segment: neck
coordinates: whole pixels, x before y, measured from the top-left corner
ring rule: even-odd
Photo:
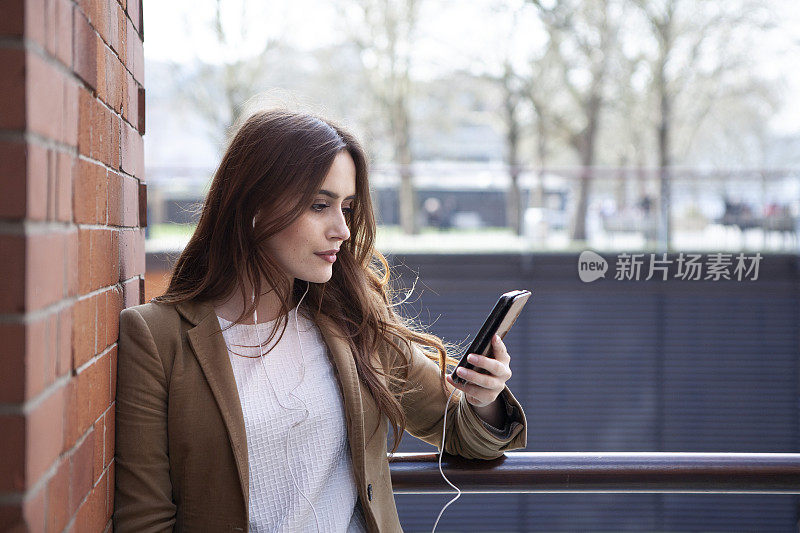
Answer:
[[[245,287],[246,301],[242,299],[242,296],[238,288],[234,290],[232,294],[220,300],[213,303],[216,314],[233,323],[252,302],[253,287],[246,279],[244,282]],[[275,291],[262,280],[262,289],[257,309],[257,316],[259,324],[277,319],[281,312],[281,302]],[[254,323],[252,314],[244,319],[243,323],[248,324]],[[292,301],[288,307],[292,308]]]

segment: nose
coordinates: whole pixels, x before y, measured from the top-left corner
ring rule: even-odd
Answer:
[[[332,223],[328,233],[329,239],[336,240],[345,241],[350,238],[350,231],[344,213],[340,210],[335,210],[335,218]]]

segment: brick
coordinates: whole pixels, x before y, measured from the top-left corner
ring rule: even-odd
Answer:
[[[45,381],[44,370],[47,346],[47,329],[45,320],[40,320],[23,326],[24,345],[23,350],[16,355],[23,360],[24,371],[18,376],[24,383],[24,394],[20,400],[25,401],[41,393],[46,385]]]
[[[124,63],[133,76],[134,70],[133,66],[134,64],[134,57],[135,53],[134,46],[134,42],[138,40],[139,37],[131,20],[127,17],[126,21],[125,32],[125,43],[126,53],[124,57]]]
[[[25,355],[27,338],[25,324],[0,323],[0,336],[3,340],[0,350],[0,403],[22,403],[25,397],[26,381],[26,374]]]
[[[95,35],[96,57],[96,67],[97,71],[96,76],[97,83],[96,84],[97,97],[104,102],[108,102],[107,89],[107,49],[105,44],[100,35]]]
[[[78,413],[79,409],[77,397],[77,379],[73,378],[66,382],[65,387],[65,396],[66,400],[63,414],[64,422],[64,427],[63,444],[61,453],[64,454],[70,451],[83,433],[80,427]],[[74,510],[70,507],[70,516]]]
[[[23,235],[0,234],[0,257],[5,258],[0,263],[0,282],[2,282],[0,293],[0,312],[9,313],[21,313],[25,311],[25,283],[20,281],[25,280],[25,262],[26,240]]]
[[[113,134],[112,119],[112,113],[101,102],[96,100],[92,112],[92,157],[108,165],[111,163],[111,146]]]
[[[27,531],[36,532],[44,532],[46,527],[45,520],[45,491],[42,485],[35,493],[29,495],[23,504],[23,516],[29,528]]]
[[[74,306],[73,311],[73,330],[72,334],[73,344],[73,355],[74,359],[73,366],[76,369],[84,364],[96,354],[96,304],[97,304],[95,295],[77,301]]]
[[[56,8],[54,0],[44,0],[44,38],[43,47],[52,58],[56,53],[56,36],[57,32],[56,25]]]
[[[125,70],[126,87],[125,92],[125,100],[126,104],[123,110],[123,117],[132,124],[137,123],[139,114],[138,107],[138,85],[131,74]]]
[[[78,149],[79,153],[87,157],[91,156],[92,137],[91,137],[92,131],[94,100],[90,93],[81,87],[78,91]]]
[[[122,170],[135,177],[143,178],[144,165],[143,160],[143,145],[142,138],[134,128],[127,123],[121,124],[121,153],[120,161]]]
[[[127,48],[126,44],[127,40],[127,28],[128,20],[125,11],[124,5],[120,5],[117,12],[118,18],[117,22],[118,26],[118,37],[119,47],[116,51],[118,56],[123,64],[126,64],[127,58]]]
[[[111,398],[115,401],[116,395],[116,382],[117,374],[118,352],[118,347],[116,343],[109,352],[110,374],[110,384],[109,393]],[[105,463],[108,465],[113,458],[113,450]],[[114,342],[118,343],[119,332],[117,331],[114,335]],[[115,427],[112,421],[112,429]],[[113,408],[110,412],[115,412]],[[112,443],[114,442],[112,437]]]
[[[103,349],[117,341],[119,326],[119,315],[123,308],[123,302],[122,291],[117,285],[105,292],[105,312],[102,326],[104,337]]]
[[[140,15],[140,9],[141,7],[140,0],[129,0],[127,3],[127,9],[128,15],[137,33],[140,27],[141,18]]]
[[[112,462],[111,462],[107,472],[108,480],[108,486],[106,508],[106,514],[107,520],[111,520],[113,515],[114,506],[115,486],[115,463],[112,457]]]
[[[45,194],[43,200],[46,205],[45,214],[45,219],[51,221],[55,220],[56,214],[57,170],[57,152],[51,149],[47,151],[47,174]]]
[[[120,280],[126,280],[137,275],[144,275],[145,267],[144,231],[139,229],[134,230],[126,230],[120,231],[119,237],[120,249],[119,257],[120,261]]]
[[[59,463],[55,473],[47,483],[46,508],[46,513],[47,531],[63,531],[71,515],[69,507],[69,483],[70,465],[69,458],[62,458]]]
[[[46,148],[34,143],[29,143],[27,147],[27,170],[25,210],[26,218],[42,221],[46,219],[47,211],[47,198],[49,171],[48,152]]]
[[[20,505],[14,504],[9,504],[7,505],[0,505],[0,531],[11,533],[27,533],[29,529],[25,522],[23,515],[23,511]]]
[[[78,228],[77,254],[78,266],[77,270],[78,274],[78,293],[83,295],[91,291],[91,232],[94,230]]]
[[[104,418],[105,436],[105,440],[103,448],[103,468],[107,468],[111,463],[114,457],[115,427],[115,408],[107,410]],[[116,346],[113,350],[114,356],[112,360],[110,351],[109,358],[111,371],[110,374],[110,394],[111,398],[115,398],[116,366]]]
[[[138,226],[139,198],[138,181],[134,178],[123,176],[122,183],[123,187],[122,194],[122,225],[128,227],[134,227]]]
[[[94,440],[93,463],[93,484],[97,482],[103,472],[104,449],[105,439],[105,416],[104,414],[94,423],[93,432],[95,436]]]
[[[70,512],[77,510],[78,506],[89,493],[91,491],[93,483],[93,474],[94,432],[90,431],[88,435],[74,451],[70,457]],[[76,531],[98,531],[89,529],[79,529]]]
[[[37,396],[55,381],[57,324],[57,315],[54,314],[34,322],[24,323],[10,323],[0,324],[0,337],[3,341],[0,351],[0,403],[22,403]]]
[[[110,359],[107,352],[81,371],[77,376],[78,424],[81,429],[93,426],[110,405],[113,398],[110,398],[108,375],[110,371]],[[95,437],[102,438],[102,434]]]
[[[73,10],[73,67],[76,74],[88,85],[95,91],[97,82],[97,54],[96,33],[80,9]]]
[[[70,153],[64,152],[57,152],[56,166],[55,211],[55,217],[57,221],[64,222],[72,222],[73,178],[73,171],[75,163],[75,159]]]
[[[110,262],[112,258],[111,243],[111,230],[98,229],[90,231],[91,247],[90,255],[91,273],[90,290],[95,290],[111,283],[111,273]],[[101,294],[98,298],[98,319],[104,315],[104,308],[105,302],[104,298]],[[105,347],[98,342],[97,349],[98,351]],[[99,336],[100,341],[104,340],[104,336]]]
[[[108,45],[119,55],[120,40],[119,29],[119,14],[122,13],[122,9],[116,0],[102,0],[108,4],[107,8],[108,12]]]
[[[107,202],[107,209],[108,215],[107,224],[111,226],[122,226],[122,221],[123,181],[125,178],[116,172],[108,171]]]
[[[120,265],[119,267],[119,254],[120,250],[119,243],[119,230],[115,229],[111,229],[111,265],[110,276],[108,282],[109,285],[117,286],[120,275],[119,274]]]
[[[111,119],[111,141],[109,147],[110,152],[109,157],[109,166],[114,169],[120,169],[121,149],[121,134],[122,120],[117,114],[112,114]]]
[[[27,67],[26,86],[26,103],[27,129],[43,136],[57,141],[61,140],[63,127],[63,110],[65,83],[64,76],[56,69],[45,61],[37,54],[29,52],[26,56]]]
[[[147,220],[147,187],[146,183],[142,183],[140,182],[138,186],[139,220],[139,227],[145,227],[148,225]]]
[[[78,292],[79,276],[79,254],[78,250],[79,244],[79,237],[77,229],[73,229],[65,234],[65,262],[64,267],[65,291],[65,297],[69,298],[77,296]]]
[[[65,403],[65,390],[63,386],[54,391],[34,410],[28,416],[28,434],[26,438],[27,458],[27,484],[29,488],[43,475],[49,470],[58,457],[63,445],[63,411]]]
[[[20,219],[25,218],[27,199],[27,145],[23,142],[0,141],[0,161],[3,161],[3,180],[4,184],[3,193],[0,197],[0,218],[9,219]]]
[[[123,103],[123,85],[125,82],[123,73],[124,69],[123,65],[114,53],[109,48],[105,48],[106,62],[106,91],[107,97],[106,102],[115,112],[119,113]]]
[[[144,87],[138,86],[138,100],[137,104],[138,118],[138,131],[141,135],[145,135],[145,106],[146,104],[145,91]]]
[[[55,55],[58,60],[68,67],[72,66],[73,19],[73,3],[69,0],[54,0],[55,8]]]
[[[24,16],[25,4],[24,0],[1,0],[0,5],[2,7],[3,17],[0,17],[0,36],[12,36],[21,37],[24,33]]]
[[[94,9],[92,14],[90,17],[91,23],[105,42],[109,42],[109,20],[110,16],[109,9],[109,5],[107,0],[94,0],[92,3]]]
[[[125,308],[141,304],[140,303],[140,290],[139,277],[128,279],[122,282],[123,292],[123,303]],[[121,269],[121,279],[123,275]]]
[[[37,310],[57,302],[62,299],[64,291],[63,277],[59,275],[53,276],[53,265],[63,265],[64,261],[66,234],[62,233],[28,235],[27,239],[26,263],[26,310]]]
[[[4,72],[0,79],[0,93],[2,97],[0,101],[0,129],[17,130],[23,130],[26,124],[25,105],[26,100],[25,83],[25,69],[26,55],[23,49],[14,49],[0,48],[0,72]]]
[[[127,46],[133,49],[133,62],[131,71],[139,85],[144,85],[145,81],[144,72],[144,58],[143,41],[139,36],[135,36],[134,38],[128,41]],[[127,66],[131,69],[131,64]]]
[[[107,170],[103,166],[84,160],[79,160],[78,171],[74,177],[73,200],[74,217],[77,223],[94,224],[105,224],[107,207],[106,203],[107,189]]]
[[[72,316],[73,310],[71,306],[59,312],[57,316],[57,337],[56,360],[56,376],[59,377],[71,373],[73,367],[72,362]]]
[[[62,107],[63,115],[60,139],[64,144],[73,147],[77,146],[78,138],[79,119],[78,115],[79,111],[79,89],[77,84],[73,79],[68,79],[64,81],[64,99]]]
[[[80,509],[76,518],[76,530],[80,532],[84,531],[91,532],[98,532],[105,531],[108,521],[106,518],[106,508],[108,485],[108,477],[105,473],[93,488],[87,500]]]
[[[25,27],[25,37],[39,43],[42,47],[46,47],[46,23],[45,0],[25,0],[25,15],[24,19]]]
[[[25,437],[26,433],[26,419],[20,415],[0,415],[0,425],[3,429],[3,439],[0,439],[0,455],[3,459],[0,463],[0,491],[9,492],[23,491],[25,487],[26,463]]]

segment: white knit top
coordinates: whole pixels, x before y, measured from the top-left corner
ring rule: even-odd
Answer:
[[[257,327],[261,342],[265,342],[277,321],[255,324],[238,324],[224,331],[231,322],[218,316],[234,373],[245,423],[249,465],[249,530],[254,533],[269,532],[365,532],[366,528],[358,499],[346,430],[344,406],[333,368],[327,354],[327,349],[318,327],[295,308],[290,313],[286,330],[280,341],[271,340],[263,358],[258,358],[259,350],[240,345],[258,346]]]

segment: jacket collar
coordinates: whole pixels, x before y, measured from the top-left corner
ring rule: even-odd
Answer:
[[[218,319],[212,305],[206,302],[187,301],[176,305],[178,312],[195,327],[188,330],[189,341],[218,405],[230,439],[245,503],[249,502],[249,469],[245,425],[237,387]],[[337,326],[328,317],[322,317],[315,322],[322,334],[340,386],[345,408],[347,432],[354,472],[360,492],[366,476],[364,423],[361,394],[355,361],[347,341]]]

